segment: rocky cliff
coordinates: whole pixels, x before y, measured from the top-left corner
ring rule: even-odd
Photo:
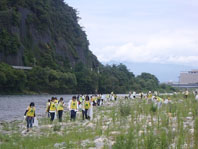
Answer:
[[[54,69],[62,67],[63,68],[69,68],[79,62],[85,63],[88,67],[93,68],[98,67],[99,63],[96,57],[92,53],[89,49],[89,43],[87,39],[85,31],[83,31],[81,26],[78,23],[79,18],[77,15],[76,10],[69,6],[61,0],[1,0],[0,3],[0,62],[5,62],[11,65],[34,66],[36,65],[44,67],[49,67]]]

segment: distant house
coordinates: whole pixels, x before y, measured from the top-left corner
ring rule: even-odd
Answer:
[[[198,70],[191,70],[193,71],[182,72],[180,73],[179,80],[179,84],[198,84]]]

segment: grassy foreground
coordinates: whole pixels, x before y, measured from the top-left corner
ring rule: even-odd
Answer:
[[[116,101],[105,102],[104,106],[98,107],[94,107],[94,119],[91,121],[81,121],[81,113],[79,113],[76,122],[70,122],[68,112],[64,112],[64,118],[62,124],[55,121],[52,125],[47,118],[43,118],[39,119],[39,127],[33,129],[33,131],[27,134],[23,133],[25,129],[25,123],[20,121],[9,123],[4,123],[0,125],[0,149],[41,149],[49,149],[60,148],[64,149],[69,148],[102,148],[125,149],[135,148],[146,149],[190,149],[188,148],[197,149],[198,147],[198,102],[196,102],[192,94],[188,99],[184,99],[182,95],[175,95],[171,97],[172,103],[167,104],[163,104],[161,108],[157,109],[152,103],[144,99],[143,100],[139,99],[130,100],[126,99],[120,99]]]

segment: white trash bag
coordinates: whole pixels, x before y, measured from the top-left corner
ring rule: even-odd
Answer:
[[[93,120],[93,107],[91,102],[91,105],[88,111],[88,115],[90,118],[90,120]]]
[[[36,117],[35,116],[33,126],[36,127],[38,127],[38,121]]]
[[[195,100],[198,101],[198,95],[196,95]]]

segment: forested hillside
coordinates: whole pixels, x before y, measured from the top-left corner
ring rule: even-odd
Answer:
[[[119,93],[126,93],[131,90],[141,91],[156,90],[175,90],[165,85],[160,87],[159,82],[155,76],[145,73],[137,77],[134,76],[133,73],[128,71],[125,65],[103,66],[92,53],[89,49],[89,43],[86,34],[78,23],[79,18],[75,9],[69,6],[62,0],[0,0],[0,82],[0,93],[18,93],[31,92],[31,91],[39,93],[108,93],[112,91]],[[9,65],[26,66],[30,66],[34,68],[31,70],[15,70]]]

